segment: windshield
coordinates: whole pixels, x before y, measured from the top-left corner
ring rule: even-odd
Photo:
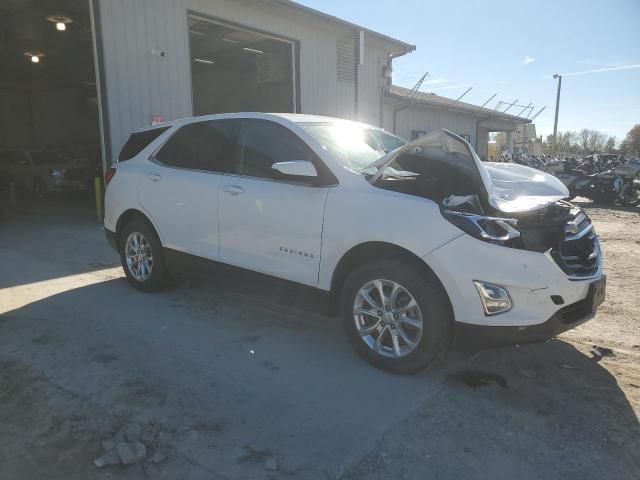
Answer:
[[[300,124],[310,134],[342,164],[347,168],[357,173],[375,173],[376,169],[367,167],[382,156],[406,143],[403,139],[394,136],[382,130],[353,123],[343,122],[334,123],[316,123]]]
[[[70,158],[63,154],[59,152],[43,151],[37,152],[30,152],[31,157],[33,162],[35,166],[52,165],[56,165],[72,163],[71,162]]]

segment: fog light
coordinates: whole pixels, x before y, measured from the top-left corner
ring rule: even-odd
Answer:
[[[506,289],[486,282],[474,281],[483,305],[484,309],[486,315],[493,315],[505,312],[512,308],[512,304],[510,298]]]

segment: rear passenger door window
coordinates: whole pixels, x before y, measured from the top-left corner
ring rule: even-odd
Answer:
[[[156,160],[168,166],[187,169],[225,173],[233,173],[237,135],[240,125],[238,120],[213,120],[189,124],[182,127],[165,143],[155,156]]]
[[[313,152],[300,138],[288,129],[274,122],[256,119],[247,119],[242,121],[242,127],[239,137],[239,151],[234,169],[236,174],[253,177],[272,179],[279,179],[278,172],[271,168],[274,163],[285,161],[304,160],[312,162],[318,169],[317,161]]]

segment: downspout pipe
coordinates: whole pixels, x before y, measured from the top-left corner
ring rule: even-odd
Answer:
[[[391,82],[390,78],[387,85],[383,87],[381,92],[380,109],[380,125],[382,129],[384,126],[384,97],[386,93],[390,90]],[[390,54],[388,59],[387,68],[392,69],[392,63],[394,59],[399,57],[405,55],[411,50],[396,54]],[[393,126],[392,124],[393,133],[396,134],[397,112],[399,110],[394,110],[393,115]],[[400,109],[400,110],[404,109],[409,108],[409,104],[407,106]]]

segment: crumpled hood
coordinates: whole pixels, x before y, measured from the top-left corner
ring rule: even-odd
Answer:
[[[503,212],[518,212],[538,209],[569,196],[569,192],[566,186],[557,178],[544,172],[523,165],[508,163],[492,163],[483,165],[489,174],[492,184],[490,203]]]
[[[486,195],[488,203],[496,209],[506,213],[511,213],[535,210],[569,196],[568,188],[554,176],[523,165],[507,163],[483,163],[469,143],[461,137],[445,129],[440,129],[417,139],[385,155],[369,166],[378,168],[377,173],[368,180],[373,184],[378,180],[386,167],[402,154],[410,151],[423,152],[427,162],[430,153],[440,159],[446,156],[446,161],[476,180],[481,194]]]

